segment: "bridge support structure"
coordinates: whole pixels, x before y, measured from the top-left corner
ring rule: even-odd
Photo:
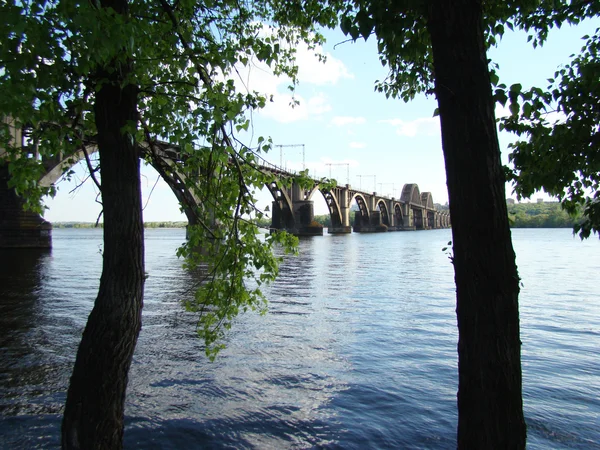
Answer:
[[[296,236],[323,236],[323,226],[314,220],[314,202],[310,200],[297,200],[292,203],[291,210],[286,204],[280,205],[279,201],[272,201],[272,217],[271,230],[283,230]]]
[[[24,202],[16,193],[14,189],[8,187],[9,174],[7,165],[0,162],[0,210],[2,213],[0,216],[0,248],[51,248],[52,244],[52,225],[35,212],[27,211],[23,209]]]
[[[268,186],[274,198],[272,228],[282,229],[296,235],[321,235],[320,225],[313,221],[314,215],[311,198],[319,190],[323,196],[329,209],[331,224],[328,228],[329,234],[347,234],[353,232],[371,233],[376,232],[418,230],[450,227],[448,212],[437,211],[430,192],[420,193],[417,185],[413,183],[405,185],[400,200],[379,195],[375,192],[369,193],[353,189],[350,185],[330,187],[322,187],[316,182],[312,188],[303,190],[294,182],[284,187],[277,181]],[[355,202],[358,207],[352,224],[350,218],[350,207]]]
[[[330,190],[321,190],[330,211],[331,224],[328,228],[328,234],[348,234],[352,232],[352,227],[350,223],[349,187],[347,184],[344,188],[343,186],[333,188]]]
[[[52,248],[52,225],[35,212],[23,210],[24,202],[8,184],[10,177],[8,166],[3,160],[4,149],[0,147],[0,248]],[[6,117],[1,119],[9,126],[12,141],[23,147],[25,137],[21,128],[14,125],[12,120]]]
[[[451,226],[448,212],[436,210],[430,193],[420,193],[417,184],[404,184],[400,200],[353,189],[350,185],[330,187],[328,183],[320,186],[320,180],[311,180],[315,183],[311,188],[301,187],[295,180],[288,180],[295,175],[267,163],[263,168],[278,177],[267,185],[273,197],[272,229],[284,230],[298,236],[323,236],[323,226],[314,220],[314,204],[310,197],[317,191],[321,192],[327,204],[331,219],[328,234],[347,234],[353,232],[378,232],[438,228],[445,228]],[[7,165],[2,163],[4,150],[0,147],[0,247],[24,247],[51,248],[52,226],[37,214],[22,210],[23,202],[8,185],[9,175]],[[196,177],[209,176],[209,174],[185,174],[178,164],[183,158],[178,149],[165,142],[140,143],[142,153],[170,187],[184,209],[190,225],[199,223],[201,213],[207,226],[215,226],[214,216],[203,209],[201,201],[190,187],[197,181]],[[12,140],[43,165],[44,173],[38,182],[44,186],[52,186],[69,167],[97,150],[94,139],[87,139],[81,148],[68,155],[57,155],[53,158],[41,157],[37,152],[37,147],[24,139],[24,129],[13,125],[9,119],[3,118],[9,125]],[[350,219],[350,210],[354,201],[359,206],[352,225]]]
[[[353,229],[354,232],[362,233],[385,232],[389,231],[389,227],[383,222],[381,212],[378,210],[374,210],[370,211],[368,216],[365,216],[360,210],[355,212],[355,217]]]

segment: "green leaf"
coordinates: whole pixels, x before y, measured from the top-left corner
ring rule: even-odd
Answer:
[[[492,85],[495,86],[497,85],[499,81],[499,77],[495,71],[491,71],[490,74],[490,80]]]
[[[521,92],[522,86],[520,83],[516,83],[510,86],[510,92],[517,93],[517,94]]]

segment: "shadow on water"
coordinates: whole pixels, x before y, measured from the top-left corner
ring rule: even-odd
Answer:
[[[53,356],[53,352],[48,344],[47,331],[39,326],[44,322],[43,285],[48,277],[48,266],[52,256],[51,250],[28,249],[0,249],[0,259],[2,266],[0,273],[0,371],[0,415],[5,416],[7,421],[0,429],[0,440],[9,448],[19,448],[46,447],[51,444],[57,445],[56,438],[58,431],[65,387],[64,365]],[[34,443],[24,437],[26,429],[27,434],[35,433],[39,439]],[[32,427],[30,417],[38,416]]]
[[[35,326],[35,317],[39,310],[37,303],[39,299],[39,293],[42,280],[45,275],[45,268],[47,259],[51,258],[51,250],[45,249],[0,249],[0,259],[2,266],[0,273],[0,347],[3,352],[9,350],[19,352],[20,346],[29,346],[31,342],[25,335]]]

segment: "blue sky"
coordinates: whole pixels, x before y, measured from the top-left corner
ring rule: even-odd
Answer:
[[[295,93],[301,105],[291,108],[287,80],[277,79],[260,67],[254,67],[247,76],[251,88],[273,95],[274,100],[264,110],[253,115],[253,134],[246,137],[248,144],[255,144],[258,136],[271,136],[275,144],[285,145],[304,144],[306,166],[315,177],[331,176],[343,184],[349,183],[364,190],[398,196],[404,183],[418,183],[421,192],[431,192],[436,203],[446,203],[448,199],[438,119],[432,117],[436,104],[435,99],[421,96],[409,103],[385,98],[383,94],[374,92],[374,81],[386,77],[387,71],[378,60],[375,40],[348,42],[340,31],[326,32],[327,42],[320,51],[328,57],[323,65],[306,49],[299,48],[298,58],[300,83]],[[525,87],[535,85],[544,87],[558,66],[567,62],[570,54],[578,52],[583,43],[581,37],[594,31],[600,24],[598,20],[552,31],[544,47],[534,49],[528,44],[524,33],[512,33],[505,35],[498,47],[490,50],[487,56],[500,65],[500,80],[508,85],[518,82]],[[73,182],[58,182],[59,194],[53,199],[48,199],[45,219],[52,221],[95,221],[101,209],[96,201],[95,186],[89,182],[75,192],[69,193],[86,170],[81,165]],[[144,167],[143,172],[144,221],[172,221],[185,220],[172,193],[152,168]],[[282,164],[291,169],[302,169],[302,146],[283,148]],[[507,146],[512,137],[501,132],[500,139],[503,161],[507,162]],[[325,214],[327,210],[324,200],[318,193],[314,198],[316,214]],[[277,147],[266,158],[279,165],[280,152]],[[265,191],[259,198],[261,207],[270,204],[270,197]],[[507,185],[507,195],[511,197],[512,189]]]

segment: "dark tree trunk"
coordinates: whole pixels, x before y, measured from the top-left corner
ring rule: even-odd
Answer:
[[[117,449],[122,447],[124,404],[129,370],[141,325],[144,278],[144,250],[140,182],[140,166],[138,149],[131,135],[121,131],[125,125],[137,122],[137,88],[131,85],[121,88],[119,81],[128,75],[129,67],[121,62],[115,71],[98,70],[98,78],[108,80],[95,95],[95,113],[102,178],[102,195],[104,215],[104,238],[103,267],[98,294],[80,343],[68,392],[62,427],[62,444],[64,449]],[[124,13],[127,1],[108,2],[117,12]]]
[[[518,305],[519,282],[509,228],[505,198],[505,185],[494,115],[494,107],[483,35],[482,6],[479,0],[439,0],[428,3],[428,27],[432,41],[435,77],[435,90],[439,106],[452,224],[455,277],[457,292],[457,314],[459,334],[458,447],[466,449],[506,449],[525,448],[526,430],[522,408],[520,349]]]

